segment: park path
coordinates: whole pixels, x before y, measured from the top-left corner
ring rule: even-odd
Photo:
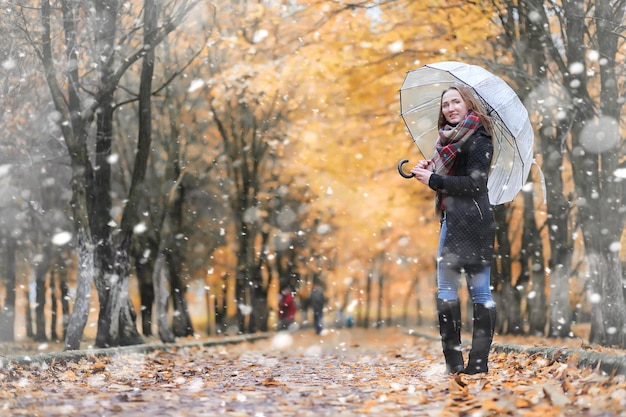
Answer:
[[[319,337],[307,329],[291,333],[277,333],[257,341],[225,345],[182,347],[174,349],[100,357],[89,356],[77,361],[60,360],[42,364],[4,366],[0,371],[0,416],[178,416],[249,416],[253,417],[288,416],[502,416],[603,416],[626,415],[626,383],[622,376],[604,376],[592,370],[580,370],[572,363],[562,363],[524,354],[492,353],[490,374],[480,376],[444,376],[439,342],[435,339],[418,337],[396,328],[379,329],[334,329]]]

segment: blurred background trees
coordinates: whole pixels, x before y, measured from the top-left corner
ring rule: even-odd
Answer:
[[[549,333],[553,336],[567,336],[571,331],[572,306],[580,315],[582,304],[590,303],[592,322],[590,340],[597,343],[623,346],[626,342],[623,324],[626,314],[624,300],[622,262],[620,246],[624,224],[623,180],[624,144],[623,128],[620,124],[624,105],[624,1],[590,1],[578,0],[553,3],[537,1],[515,2],[494,2],[504,31],[498,50],[504,55],[495,60],[516,81],[536,124],[536,148],[541,158],[547,186],[545,227],[549,245],[547,270],[540,264],[531,269],[533,276],[547,274],[549,278]],[[585,252],[584,262],[575,251],[579,244]],[[577,277],[582,290],[575,287],[573,277]],[[546,288],[541,277],[536,288]],[[578,300],[573,307],[572,295]],[[534,305],[540,311],[542,306]]]
[[[507,79],[527,105],[536,129],[536,157],[546,179],[543,193],[538,169],[532,169],[532,181],[512,204],[499,207],[498,256],[492,284],[502,308],[499,332],[570,336],[580,321],[590,322],[590,341],[624,346],[622,272],[624,128],[620,125],[625,93],[623,1],[580,0],[544,3],[540,1],[428,2],[395,1],[336,3],[217,1],[58,2],[6,3],[0,26],[6,41],[0,48],[3,80],[0,103],[5,130],[0,176],[3,194],[0,236],[2,240],[0,338],[64,338],[67,349],[94,338],[97,346],[139,343],[157,328],[163,341],[204,332],[249,332],[271,330],[278,291],[288,285],[299,297],[305,319],[307,294],[315,281],[323,284],[331,307],[327,318],[353,316],[360,325],[423,324],[434,317],[436,243],[439,230],[430,191],[397,175],[397,160],[421,158],[399,118],[398,90],[406,72],[433,61],[460,60],[484,66]],[[47,330],[59,311],[65,318],[54,331]]]

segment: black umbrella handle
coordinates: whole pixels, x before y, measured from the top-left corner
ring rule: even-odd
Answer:
[[[405,178],[409,179],[414,177],[414,174],[412,173],[406,174],[403,170],[402,166],[410,160],[406,159],[402,159],[398,164],[398,170],[400,175]]]

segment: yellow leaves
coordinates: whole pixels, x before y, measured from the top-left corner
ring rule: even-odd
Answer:
[[[103,363],[98,361],[97,363],[92,364],[90,368],[93,373],[97,373],[104,372],[106,369],[106,365]]]
[[[161,372],[157,373],[157,379],[162,380],[167,380],[171,378],[172,378],[172,374],[170,372],[164,371],[166,372]]]
[[[532,403],[527,398],[521,397],[516,397],[514,400],[514,406],[519,409],[528,408],[532,406]]]
[[[626,382],[623,376],[608,377],[589,370],[581,370],[571,365],[523,354],[491,354],[488,375],[443,375],[444,368],[440,342],[417,338],[390,328],[375,330],[334,330],[321,339],[309,330],[296,335],[290,351],[275,352],[269,339],[254,343],[199,349],[186,348],[140,355],[121,355],[113,359],[87,358],[78,362],[58,363],[51,368],[29,367],[2,368],[0,386],[5,410],[13,415],[35,415],[45,408],[46,415],[53,417],[76,413],[87,414],[161,415],[167,407],[173,407],[170,411],[182,417],[207,414],[248,415],[250,410],[268,415],[357,415],[492,416],[521,415],[531,417],[549,417],[567,415],[586,415],[591,408],[600,415],[620,415],[626,403]],[[319,347],[312,355],[311,346]]]
[[[543,385],[542,389],[546,399],[554,406],[559,407],[566,405],[570,402],[569,398],[566,396],[560,387],[552,385]]]
[[[459,398],[466,399],[469,395],[469,390],[468,385],[462,380],[461,375],[457,374],[450,381],[449,385],[450,385],[449,389],[455,398]]]
[[[63,380],[72,382],[77,380],[78,378],[76,374],[71,370],[67,370],[60,375],[60,379]]]
[[[507,414],[509,410],[505,407],[499,404],[498,400],[494,398],[490,398],[488,399],[482,403],[481,409],[488,412],[494,412],[500,414]]]
[[[363,402],[363,406],[365,410],[370,409],[378,404],[378,401],[376,400],[369,400],[364,403]]]
[[[259,3],[250,3],[252,4],[248,4],[246,12],[246,21],[251,22],[261,19],[264,16],[265,12],[265,8],[263,4]]]
[[[261,385],[266,386],[284,386],[286,385],[282,382],[278,381],[272,376],[268,377],[261,382]]]

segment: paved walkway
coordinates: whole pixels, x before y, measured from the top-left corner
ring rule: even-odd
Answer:
[[[626,404],[626,384],[621,376],[613,378],[563,363],[521,354],[492,353],[492,368],[488,376],[444,376],[440,342],[407,334],[394,328],[375,330],[351,329],[334,330],[317,337],[311,329],[293,333],[278,333],[266,339],[227,345],[185,347],[166,351],[157,350],[100,357],[88,357],[75,361],[58,360],[36,365],[13,365],[0,368],[0,415],[39,416],[242,416],[447,416],[535,415],[590,416],[620,415]]]

